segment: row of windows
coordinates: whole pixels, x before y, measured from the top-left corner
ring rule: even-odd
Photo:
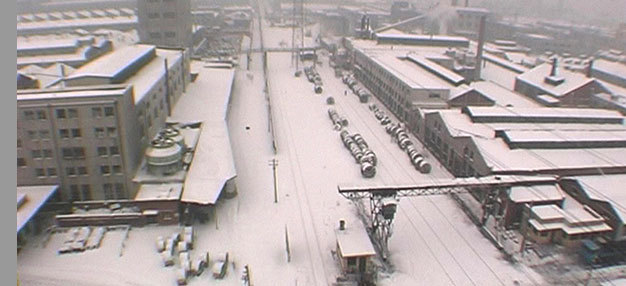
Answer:
[[[69,119],[78,118],[79,114],[78,109],[72,108],[59,108],[55,109],[56,119]],[[48,119],[46,110],[41,109],[39,110],[27,110],[23,111],[23,118],[26,120],[44,120]],[[91,109],[92,113],[92,117],[97,118],[114,116],[114,109],[111,105],[107,107],[94,107]]]
[[[66,175],[69,176],[78,176],[76,175],[84,176],[88,175],[88,171],[86,167],[84,166],[79,166],[77,167],[66,167]]]
[[[45,177],[57,177],[57,169],[55,168],[36,168],[34,169],[35,173],[35,176],[42,178]]]
[[[90,185],[86,184],[80,184],[82,185],[75,184],[69,185],[70,195],[70,201],[86,201],[93,200],[92,190]],[[121,183],[116,183],[112,184],[110,183],[106,183],[102,185],[102,189],[106,200],[121,199],[126,198],[124,190],[124,185]]]
[[[122,169],[120,165],[111,165],[113,166],[105,165],[101,165],[100,167],[100,171],[101,175],[121,174],[122,174]]]
[[[117,137],[117,129],[114,127],[95,127],[94,130],[94,137],[99,138],[111,137],[112,138]],[[82,132],[80,128],[72,128],[68,129],[59,129],[58,131],[60,139],[81,138],[82,136]],[[32,130],[28,130],[27,135],[30,140],[50,140],[50,130],[42,130],[36,131]],[[22,147],[22,142],[18,138],[17,145],[18,148]]]
[[[164,12],[162,15],[163,18],[167,18],[169,19],[176,18],[176,13],[174,12]],[[148,18],[153,19],[159,18],[160,17],[160,13],[156,12],[152,12],[154,13],[148,13]]]
[[[80,189],[79,190],[79,185],[73,184],[71,185],[70,186],[70,200],[73,201],[85,201],[92,200],[92,195],[90,185],[84,184],[80,185]]]
[[[105,183],[104,185],[103,183],[103,189],[106,201],[107,200],[118,199],[125,198],[124,191],[124,185],[121,183],[117,183],[113,184],[109,183]]]

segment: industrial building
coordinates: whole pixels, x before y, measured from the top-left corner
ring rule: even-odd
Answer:
[[[64,201],[134,198],[137,187],[132,181],[133,174],[139,166],[144,150],[164,124],[167,116],[189,82],[189,55],[183,50],[168,50],[146,45],[135,45],[121,48],[100,57],[52,83],[48,88],[19,90],[17,94],[17,185],[60,185],[59,192]]]
[[[182,47],[191,48],[193,44],[192,39],[192,29],[193,19],[191,15],[191,5],[190,0],[166,0],[162,1],[148,0],[137,0],[137,28],[141,43],[169,47]]]
[[[101,9],[84,7],[83,9],[55,11],[45,11],[34,13],[17,14],[17,35],[30,35],[60,33],[72,32],[79,29],[92,32],[102,29],[110,29],[124,31],[135,29],[137,25],[138,18],[133,9],[126,7],[120,7]]]

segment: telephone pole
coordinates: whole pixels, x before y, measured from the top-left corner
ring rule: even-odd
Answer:
[[[278,165],[278,161],[274,158],[270,161],[269,165],[272,166],[273,172],[273,177],[274,195],[274,203],[276,203],[278,202],[277,185],[277,181],[276,166]]]

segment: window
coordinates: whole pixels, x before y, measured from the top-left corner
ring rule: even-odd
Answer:
[[[83,147],[73,147],[71,148],[62,148],[61,151],[63,158],[67,160],[76,159],[84,159],[85,155]]]
[[[176,13],[174,12],[165,12],[164,14],[163,12],[163,17],[166,18],[174,18],[176,17]]]
[[[349,266],[356,266],[356,261],[357,261],[355,257],[349,257],[347,260],[348,267]]]
[[[92,117],[97,118],[102,117],[102,108],[98,107],[93,107],[92,110]]]
[[[82,147],[74,147],[73,149],[73,153],[75,158],[83,159],[85,157],[84,148]]]
[[[103,188],[104,194],[106,200],[110,200],[114,198],[112,187],[112,184],[108,183],[104,183],[106,184],[103,184]]]
[[[26,165],[26,160],[23,158],[17,158],[17,167],[25,167]]]
[[[114,127],[107,127],[107,136],[112,137],[116,137],[117,135],[116,128]]]
[[[113,169],[112,167],[113,173],[117,174],[121,174],[122,172],[121,166],[119,165],[113,165]]]
[[[47,168],[47,172],[48,176],[52,177],[56,177],[57,176],[57,172],[56,168]]]
[[[104,111],[105,116],[110,117],[108,116],[112,116],[114,115],[114,111],[113,107],[106,107],[105,106]]]
[[[42,154],[41,150],[32,150],[31,153],[32,158],[34,159],[38,159],[42,158]]]
[[[124,187],[122,183],[115,183],[115,194],[118,199],[125,197],[124,192]]]
[[[52,150],[50,149],[43,149],[43,157],[46,158],[52,158]]]
[[[84,184],[81,186],[82,199],[86,201],[91,200],[92,200],[92,196],[91,192],[90,185]]]
[[[119,155],[119,150],[117,146],[112,146],[110,147],[109,148],[109,154],[112,155]]]
[[[110,166],[106,165],[102,165],[101,167],[100,165],[100,173],[103,175],[109,175],[111,173]]]
[[[153,110],[153,118],[156,119],[157,119],[158,115],[158,110],[156,106],[155,106]]]
[[[44,169],[42,168],[36,168],[35,171],[35,175],[38,177],[44,177],[45,175]]]
[[[161,33],[157,32],[150,32],[149,35],[150,38],[157,39],[157,38],[160,39],[161,37]]]
[[[98,156],[106,156],[108,155],[107,150],[107,148],[105,147],[98,147],[97,150]]]
[[[25,111],[23,112],[24,118],[24,119],[29,120],[34,120],[34,112],[32,111]]]
[[[37,132],[30,130],[27,131],[28,138],[32,140],[36,140],[38,139],[37,134]]]
[[[435,93],[431,93],[430,95],[429,93],[429,98],[439,98],[440,96],[439,94]]]
[[[21,139],[17,139],[17,148],[21,148],[22,146],[22,140]]]
[[[81,136],[81,130],[79,129],[71,129],[72,137],[75,138],[80,138]]]
[[[49,139],[50,137],[50,131],[48,130],[41,130],[40,129],[39,134],[40,139]]]
[[[61,129],[60,128],[59,133],[60,138],[65,139],[69,138],[70,137],[69,134],[69,130],[67,129]]]
[[[148,13],[148,18],[152,19],[159,18],[159,13]]]
[[[66,114],[66,110],[64,109],[56,109],[56,118],[59,119],[63,119],[67,118]]]
[[[68,118],[78,118],[78,110],[74,108],[71,108],[67,110],[68,114]]]
[[[164,34],[166,38],[174,38],[176,35],[176,33],[171,31],[167,31],[169,32],[165,32]]]
[[[71,201],[79,201],[80,199],[80,195],[78,185],[73,185],[75,184],[71,185],[70,186],[70,191]]]
[[[98,128],[94,128],[94,136],[97,138],[103,138],[104,136],[104,128],[96,127]]]
[[[88,173],[87,168],[83,166],[78,166],[80,167],[77,167],[78,174],[81,175],[87,175]]]
[[[69,176],[75,176],[76,174],[76,169],[73,167],[66,167],[66,175]]]
[[[37,119],[42,120],[43,120],[47,119],[46,112],[42,110],[38,110],[37,113]]]

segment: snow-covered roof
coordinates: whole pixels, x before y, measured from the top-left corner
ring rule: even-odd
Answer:
[[[592,69],[603,72],[622,79],[622,80],[626,80],[626,64],[618,62],[614,62],[602,59],[598,59],[593,62]]]
[[[469,115],[473,122],[516,122],[523,123],[527,122],[542,123],[615,123],[622,124],[625,117],[618,112],[609,110],[586,108],[538,108],[516,107],[466,107],[463,112]]]
[[[577,209],[572,209],[564,210],[555,205],[544,205],[540,206],[535,206],[531,208],[533,218],[528,221],[533,227],[539,231],[561,230],[570,235],[575,235],[587,233],[591,233],[611,231],[613,229],[604,222],[604,218],[587,208]]]
[[[132,45],[116,50],[103,56],[97,60],[87,64],[75,71],[74,74],[67,78],[67,80],[75,79],[87,76],[91,76],[109,78],[113,79],[128,69],[152,58],[156,52],[156,47],[149,45]]]
[[[43,185],[41,186],[17,186],[17,231],[18,233],[31,218],[36,215],[39,209],[58,191],[58,185]]]
[[[417,64],[432,73],[456,86],[461,84],[466,80],[461,76],[426,58],[415,54],[407,55],[407,59]]]
[[[472,82],[470,86],[482,94],[495,101],[496,105],[503,106],[524,107],[540,107],[541,105],[531,100],[525,96],[510,90],[499,85],[491,81],[475,81],[477,82]]]
[[[552,64],[544,63],[516,77],[516,80],[522,81],[539,89],[546,93],[556,97],[562,96],[572,91],[588,84],[594,81],[594,79],[585,76],[584,74],[578,73],[557,67],[556,75],[564,79],[562,83],[555,85],[545,82],[545,78],[550,75],[552,68]]]
[[[346,227],[344,230],[335,230],[338,245],[341,256],[345,258],[352,257],[373,256],[377,254],[365,230],[359,222],[354,222]]]
[[[626,223],[626,192],[623,191],[623,186],[626,181],[626,174],[616,174],[614,175],[580,176],[573,177],[571,178],[576,179],[588,197],[593,200],[608,202],[620,217],[623,223]]]
[[[166,184],[141,184],[139,189],[134,199],[134,200],[138,201],[155,200],[179,200],[181,196],[183,184],[179,183],[168,183]]]
[[[527,71],[529,69],[521,65],[517,64],[487,53],[484,53],[482,57],[483,59],[491,62],[505,68],[518,74],[521,74]]]
[[[394,34],[386,33],[378,34],[378,33],[374,35],[378,43],[393,42],[398,41],[405,44],[422,45],[429,45],[452,46],[461,46],[465,47],[469,46],[469,40],[464,37],[452,36],[430,35],[401,34]]]
[[[544,185],[522,186],[517,186],[511,187],[509,195],[510,200],[516,203],[536,202],[551,201],[560,201],[565,198],[564,194],[560,187],[556,184],[552,185]]]
[[[20,91],[17,92],[17,100],[20,101],[30,100],[53,99],[74,98],[89,97],[112,96],[122,96],[127,93],[130,87],[117,85],[109,85],[111,86],[95,87],[88,89],[74,88],[62,89],[58,90],[54,89],[50,89],[37,91],[30,90]]]
[[[450,89],[453,85],[433,74],[421,66],[411,61],[401,59],[395,56],[384,53],[382,53],[370,56],[371,60],[384,69],[413,89]]]
[[[234,76],[234,69],[218,69],[204,68],[202,62],[192,61],[190,69],[198,71],[198,76],[194,84],[189,86],[185,96],[180,98],[168,120],[170,122],[202,122],[201,130],[196,147],[191,165],[184,183],[184,188],[181,201],[206,205],[215,203],[219,197],[223,188],[227,181],[235,177],[236,173],[226,118]]]

